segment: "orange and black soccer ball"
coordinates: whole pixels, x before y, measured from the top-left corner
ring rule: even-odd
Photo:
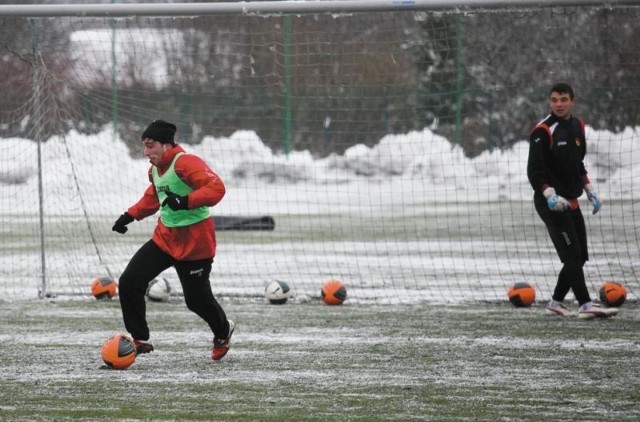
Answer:
[[[99,277],[92,280],[91,287],[91,295],[98,300],[111,299],[116,295],[117,289],[117,284],[114,280],[109,277]]]
[[[530,284],[526,282],[518,282],[511,286],[508,290],[507,294],[510,302],[516,307],[529,307],[534,303],[536,294],[534,287]]]
[[[599,297],[601,302],[606,305],[612,307],[618,307],[622,305],[626,300],[627,292],[625,287],[619,283],[610,281],[605,282],[599,290]]]
[[[136,354],[136,348],[132,339],[128,336],[124,334],[116,334],[104,342],[101,351],[101,356],[106,365],[113,369],[125,369],[131,366],[135,362]]]
[[[346,288],[342,282],[338,280],[331,279],[326,282],[322,287],[321,292],[322,299],[325,304],[332,305],[340,305],[345,301],[347,296],[347,292]]]

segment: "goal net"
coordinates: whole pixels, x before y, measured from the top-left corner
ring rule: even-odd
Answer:
[[[529,131],[547,112],[546,95],[553,82],[570,81],[577,93],[576,113],[587,121],[587,170],[605,205],[594,217],[584,196],[581,200],[589,233],[590,260],[584,270],[593,297],[604,280],[624,283],[633,299],[639,291],[640,161],[639,143],[640,53],[635,43],[640,35],[639,8],[607,5],[602,7],[512,8],[505,10],[393,10],[341,13],[202,14],[191,16],[0,16],[0,216],[0,292],[4,299],[59,295],[89,295],[91,279],[103,276],[119,277],[135,250],[151,237],[157,216],[133,223],[125,236],[110,230],[117,217],[140,198],[147,185],[148,160],[143,157],[139,135],[152,120],[165,119],[178,125],[177,140],[187,151],[201,156],[224,180],[228,194],[211,212],[218,221],[218,248],[211,276],[213,291],[219,296],[261,297],[268,281],[285,280],[299,299],[319,297],[321,284],[332,278],[343,281],[353,302],[388,302],[505,300],[508,285],[522,281],[533,283],[542,299],[549,297],[561,265],[532,203],[532,191],[526,176]],[[173,269],[162,274],[178,294],[182,290]],[[273,221],[272,231],[246,222]]]

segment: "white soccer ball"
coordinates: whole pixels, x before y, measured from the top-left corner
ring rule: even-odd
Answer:
[[[265,296],[268,301],[272,304],[284,304],[291,297],[292,293],[288,284],[282,281],[272,281],[266,286],[265,291]]]
[[[171,287],[167,279],[163,278],[155,278],[150,282],[146,292],[146,297],[152,301],[161,302],[165,302],[169,300],[171,293]]]

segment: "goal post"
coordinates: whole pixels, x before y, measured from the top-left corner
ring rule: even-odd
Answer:
[[[589,232],[590,260],[584,268],[593,297],[604,280],[624,283],[633,299],[638,292],[640,195],[638,138],[640,79],[637,70],[640,54],[635,47],[640,28],[638,1],[544,3],[524,1],[268,1],[264,2],[61,5],[0,5],[0,181],[2,228],[0,232],[0,294],[7,298],[89,295],[91,279],[104,276],[118,277],[137,248],[151,237],[156,217],[133,223],[125,236],[110,231],[116,218],[139,199],[147,185],[148,161],[141,155],[140,134],[149,121],[161,118],[176,123],[178,143],[207,161],[228,186],[225,198],[211,211],[221,224],[211,281],[216,295],[240,297],[261,297],[268,281],[284,280],[299,299],[319,297],[321,285],[331,277],[343,281],[353,302],[399,303],[425,301],[506,300],[507,286],[523,280],[534,284],[542,299],[550,296],[561,264],[532,205],[532,192],[526,177],[529,129],[547,113],[546,93],[554,81],[569,81],[577,91],[577,113],[587,121],[587,170],[606,205],[595,217],[581,197]],[[162,275],[180,292],[175,271]]]

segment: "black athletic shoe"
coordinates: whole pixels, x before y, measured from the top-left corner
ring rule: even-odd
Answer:
[[[134,340],[134,344],[136,348],[136,355],[145,354],[154,351],[154,346],[150,343],[146,341],[138,340]]]

